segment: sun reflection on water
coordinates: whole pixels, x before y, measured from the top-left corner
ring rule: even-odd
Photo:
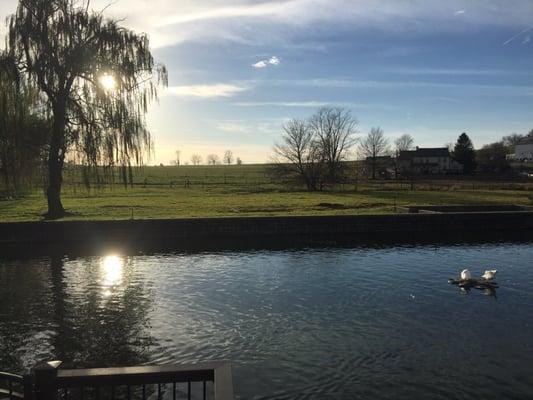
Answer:
[[[103,257],[101,263],[101,271],[103,279],[102,285],[104,290],[104,296],[110,296],[113,288],[121,284],[122,280],[123,270],[123,260],[119,256],[115,255],[110,255]]]

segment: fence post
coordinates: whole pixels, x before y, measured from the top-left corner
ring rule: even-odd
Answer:
[[[35,400],[57,400],[57,371],[62,362],[60,361],[51,361],[37,365],[33,370],[34,375],[35,393]]]

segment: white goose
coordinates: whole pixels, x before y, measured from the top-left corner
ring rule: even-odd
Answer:
[[[486,280],[492,280],[494,279],[497,272],[497,270],[486,270],[482,276],[480,277]]]
[[[469,270],[468,269],[464,269],[460,274],[461,280],[471,280],[471,274]]]

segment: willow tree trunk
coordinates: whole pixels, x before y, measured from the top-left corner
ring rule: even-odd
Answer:
[[[50,145],[48,161],[48,186],[47,190],[48,212],[47,214],[48,218],[61,218],[65,213],[61,200],[62,173],[64,158],[64,141],[65,129],[66,107],[62,105],[54,107],[54,121]]]

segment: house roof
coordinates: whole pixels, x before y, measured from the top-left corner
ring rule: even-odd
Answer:
[[[411,159],[415,157],[449,157],[450,155],[448,148],[445,147],[441,148],[417,148],[416,150],[408,151],[401,151],[399,157],[401,159]]]
[[[389,155],[385,155],[387,156],[376,156],[375,158],[376,161],[381,160],[392,160],[392,157]],[[367,156],[366,159],[368,161],[373,160],[374,158],[375,157]]]
[[[517,145],[522,145],[533,144],[533,134],[530,134],[521,139],[517,142]]]

